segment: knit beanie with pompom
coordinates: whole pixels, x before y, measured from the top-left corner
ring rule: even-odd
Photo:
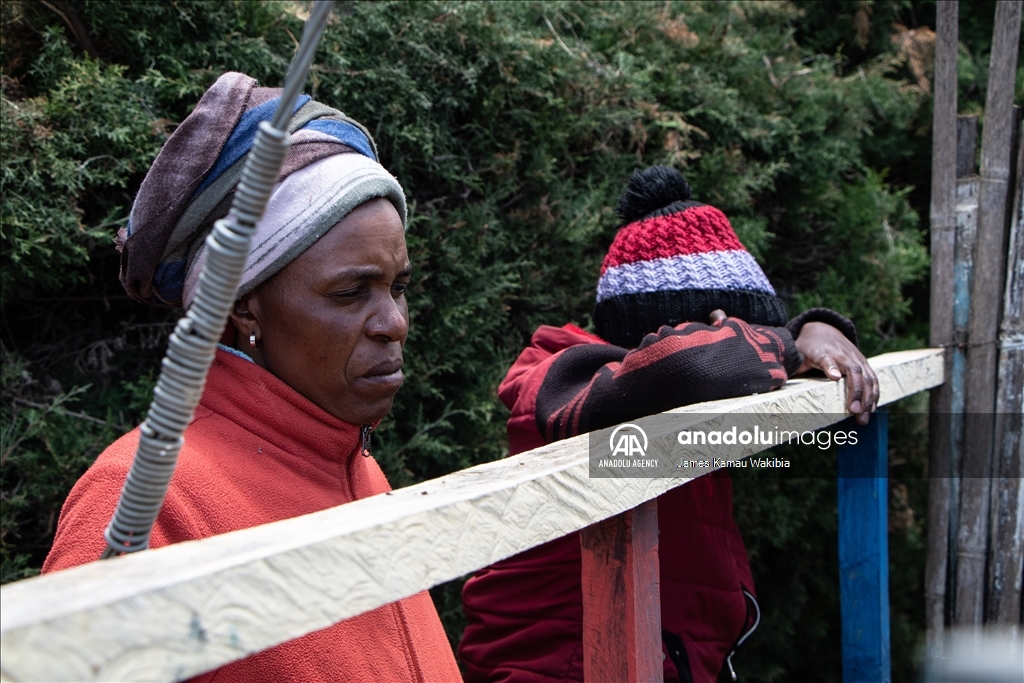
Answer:
[[[691,189],[679,171],[660,165],[636,171],[619,201],[616,214],[626,223],[617,233],[603,263],[597,289],[597,302],[594,318],[598,335],[610,343],[629,348],[638,346],[643,337],[665,325],[674,326],[683,322],[706,322],[715,308],[754,325],[786,326],[786,310],[760,267],[741,243],[725,215],[716,208],[691,200]]]

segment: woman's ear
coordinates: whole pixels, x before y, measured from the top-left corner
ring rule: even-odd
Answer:
[[[230,320],[238,332],[238,336],[235,347],[251,356],[258,347],[262,337],[259,320],[250,306],[252,294],[251,292],[236,300],[230,313]]]

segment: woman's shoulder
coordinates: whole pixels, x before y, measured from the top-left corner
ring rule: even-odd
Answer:
[[[116,440],[101,453],[72,489],[62,508],[55,536],[54,545],[43,566],[44,573],[68,568],[96,560],[107,545],[102,534],[112,515],[139,442],[139,429],[136,428]]]
[[[118,471],[126,474],[131,464],[139,444],[140,436],[140,428],[136,427],[130,431],[124,434],[109,445],[97,458],[86,474],[96,470],[95,474]]]

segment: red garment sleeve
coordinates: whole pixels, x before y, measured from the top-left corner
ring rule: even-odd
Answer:
[[[536,397],[535,420],[545,442],[550,442],[636,418],[699,402],[767,392],[782,386],[801,361],[790,332],[783,328],[750,325],[736,318],[727,318],[719,327],[688,322],[674,328],[666,326],[644,338],[638,349],[630,350],[606,344],[584,344],[564,350],[551,362]]]

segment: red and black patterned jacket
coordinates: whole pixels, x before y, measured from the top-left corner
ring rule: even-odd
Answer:
[[[833,324],[855,341],[852,323],[830,310],[812,309],[782,328],[755,326],[730,317],[718,327],[689,322],[648,335],[635,351],[613,346],[573,325],[539,328],[499,387],[499,397],[512,413],[507,425],[511,456],[554,441],[687,404],[770,391],[782,386],[803,361],[792,340],[805,322],[819,319]],[[659,498],[660,555],[662,620],[665,639],[665,679],[713,683],[736,644],[757,620],[753,583],[743,542],[732,516],[732,485],[726,472],[718,470]],[[483,569],[466,583],[462,598],[468,622],[459,650],[468,681],[582,681],[582,597],[579,534],[571,534]]]

